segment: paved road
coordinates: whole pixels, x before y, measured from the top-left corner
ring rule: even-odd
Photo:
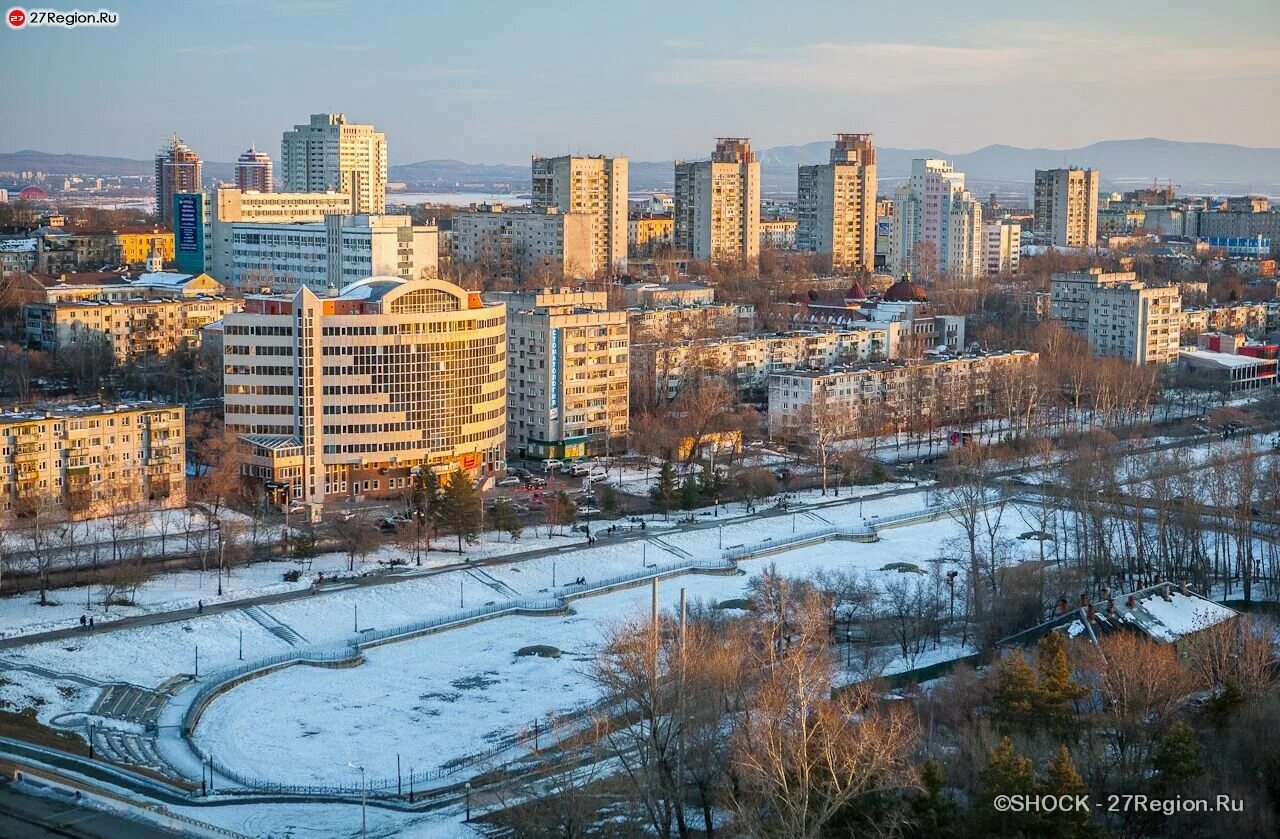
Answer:
[[[25,839],[39,837],[72,837],[76,839],[152,839],[156,837],[172,837],[176,834],[139,822],[127,820],[115,815],[79,806],[68,800],[32,796],[17,792],[9,782],[0,783],[0,835],[9,839]]]

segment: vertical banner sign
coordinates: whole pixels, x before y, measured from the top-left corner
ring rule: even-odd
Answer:
[[[559,397],[561,373],[562,343],[561,329],[557,328],[551,329],[550,361],[548,375],[549,418],[555,421],[559,416],[560,401]]]

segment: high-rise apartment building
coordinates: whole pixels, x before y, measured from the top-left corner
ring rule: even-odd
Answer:
[[[590,276],[626,272],[628,225],[628,161],[627,157],[581,156],[564,156],[549,158],[535,156],[532,160],[532,205],[535,210],[553,208],[563,214],[582,213],[590,219],[590,264],[584,269]]]
[[[760,242],[760,194],[761,186],[760,163],[751,148],[749,138],[718,138],[715,151],[709,161],[677,162],[675,168],[674,226],[676,247],[691,254],[695,260],[726,261],[758,259]]]
[[[1099,355],[1123,358],[1135,364],[1163,364],[1176,361],[1182,324],[1180,292],[1176,286],[1149,286],[1137,280],[1134,272],[1106,273],[1095,267],[1087,271],[1053,274],[1051,281],[1051,315],[1069,329],[1086,337],[1094,352]]]
[[[1097,239],[1097,226],[1099,171],[1092,169],[1065,168],[1049,170],[1035,170],[1033,231],[1041,243],[1070,248],[1086,248],[1095,246]]]
[[[175,134],[156,154],[155,165],[156,213],[165,227],[172,226],[174,209],[173,202],[175,193],[196,192],[202,188],[202,162],[199,156]]]
[[[597,256],[593,254],[594,226],[592,216],[584,212],[561,212],[554,207],[509,210],[502,204],[480,204],[453,213],[450,256],[456,262],[480,266],[492,274],[523,279],[545,275],[557,280],[569,277],[580,278],[594,275]]]
[[[186,505],[184,407],[148,402],[116,405],[61,406],[0,413],[0,433],[4,454],[0,464],[0,510],[17,515],[63,510],[72,519],[96,517],[134,505],[174,508]]]
[[[305,287],[292,296],[250,296],[243,312],[226,316],[223,329],[225,423],[247,448],[247,471],[253,477],[286,485],[293,500],[320,502],[345,497],[401,495],[412,486],[414,474],[424,468],[443,475],[460,469],[472,477],[485,477],[505,468],[506,402],[506,325],[503,305],[486,305],[477,294],[443,281],[372,277],[350,284],[335,296],[320,297]]]
[[[350,197],[349,213],[385,213],[387,172],[387,147],[385,135],[374,130],[373,126],[347,123],[344,114],[317,114],[311,116],[308,124],[297,125],[283,134],[281,162],[283,184],[285,192],[342,192]]]
[[[1021,223],[1013,219],[998,219],[983,224],[983,253],[984,273],[988,275],[1012,275],[1018,273],[1020,267]]]
[[[507,445],[512,458],[566,458],[625,452],[628,429],[629,375],[629,328],[626,312],[607,310],[607,295],[603,292],[577,292],[566,289],[547,289],[534,293],[494,294],[493,299],[507,303]]]
[[[235,178],[236,188],[243,191],[254,191],[262,193],[271,193],[273,189],[273,163],[269,155],[252,147],[240,155],[237,161]]]
[[[874,266],[877,181],[876,152],[869,134],[838,134],[828,163],[798,167],[797,248],[802,251],[831,255],[832,267],[838,270],[871,271]]]
[[[964,173],[956,173],[949,162],[938,159],[917,159],[912,162],[912,177],[895,193],[888,261],[891,270],[896,276],[910,270],[918,280],[926,280],[939,272],[955,279],[971,279],[983,273],[982,204],[966,190]]]

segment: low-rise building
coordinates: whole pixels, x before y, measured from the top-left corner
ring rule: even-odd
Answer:
[[[797,231],[798,221],[794,219],[762,219],[759,223],[760,247],[778,250],[794,250],[797,245]]]
[[[768,386],[768,423],[770,436],[786,439],[813,439],[815,424],[825,424],[829,434],[845,438],[890,432],[909,424],[928,427],[989,417],[998,411],[1006,383],[1023,371],[1034,369],[1039,359],[1037,352],[1014,352],[956,356],[932,356],[917,360],[877,362],[830,370],[801,370],[771,375]]]
[[[177,406],[146,402],[133,404],[48,407],[0,413],[0,506],[6,514],[30,516],[64,514],[72,518],[90,518],[139,507],[177,508],[186,504],[184,408]]]
[[[668,343],[704,337],[739,334],[751,331],[755,323],[754,305],[735,303],[706,303],[680,306],[631,307],[626,310],[633,342],[654,343]]]
[[[1177,362],[1178,368],[1184,375],[1184,384],[1214,390],[1225,396],[1275,388],[1277,380],[1277,358],[1280,353],[1280,346],[1247,342],[1243,335],[1218,332],[1197,335],[1197,350],[1180,350]]]
[[[1182,309],[1180,313],[1181,334],[1185,336],[1211,332],[1249,332],[1257,335],[1268,327],[1268,306],[1263,303],[1236,303],[1227,305],[1215,305]]]
[[[822,369],[885,358],[889,331],[885,328],[868,327],[850,330],[809,330],[763,335],[738,335],[725,338],[701,339],[668,345],[638,344],[632,347],[632,394],[638,404],[646,405],[672,400],[690,376],[707,375],[722,378],[742,392],[763,388],[770,374],[799,369]]]
[[[570,458],[625,451],[629,424],[629,330],[626,312],[608,310],[605,292],[583,292],[566,289],[544,289],[538,292],[493,294],[491,299],[502,300],[507,306],[507,428],[508,450],[514,459]]]
[[[674,219],[670,214],[657,215],[645,212],[632,212],[628,220],[628,243],[631,257],[647,257],[674,245]]]
[[[28,304],[25,308],[25,326],[29,344],[55,354],[80,346],[105,342],[118,364],[146,357],[166,355],[183,346],[198,346],[201,328],[242,308],[242,299],[214,296],[173,298],[158,297],[103,300],[83,299]]]
[[[562,213],[552,206],[539,211],[530,209],[510,210],[500,204],[481,204],[453,213],[450,252],[453,262],[478,266],[495,275],[524,278],[546,273],[556,278],[595,276],[596,260],[592,252],[593,218],[590,214],[577,212]]]
[[[713,287],[696,283],[666,283],[647,282],[631,284],[623,287],[627,306],[655,307],[672,306],[690,306],[712,304],[715,299],[715,291]]]

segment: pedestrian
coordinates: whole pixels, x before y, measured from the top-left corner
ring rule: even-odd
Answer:
[[[90,617],[88,621],[89,628],[91,631],[94,627],[94,618]]]
[[[203,604],[202,600],[198,600],[198,614],[202,614],[203,610]]]
[[[82,629],[86,627],[87,623],[87,619],[85,615],[82,614],[80,617],[80,624]]]

